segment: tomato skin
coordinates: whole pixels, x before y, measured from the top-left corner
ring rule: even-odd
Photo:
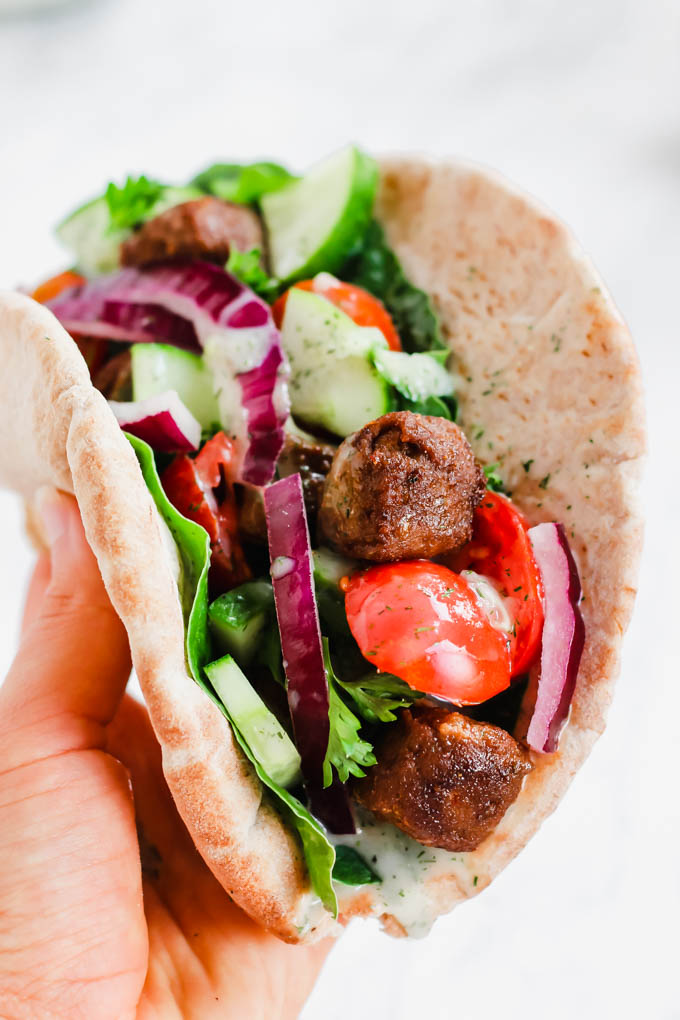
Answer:
[[[235,461],[234,443],[221,432],[208,441],[195,459],[185,455],[177,455],[161,475],[161,481],[167,496],[180,513],[204,527],[210,537],[211,549],[211,563],[209,579],[211,597],[215,597],[249,579],[251,574],[239,541],[237,511],[231,478]]]
[[[458,705],[479,704],[507,688],[510,683],[510,662],[506,635],[493,628],[466,582],[444,566],[423,560],[376,566],[353,576],[347,581],[345,605],[349,626],[364,656],[380,670],[397,675],[414,688],[446,699]]]
[[[312,279],[297,282],[294,286],[300,289],[313,292],[324,297],[346,314],[358,325],[376,327],[382,332],[391,350],[402,351],[401,341],[390,316],[381,301],[362,288],[337,280],[328,274],[321,273]],[[280,328],[283,321],[289,289],[271,307],[276,326]]]
[[[526,672],[535,658],[540,646],[544,619],[542,582],[527,532],[529,525],[523,515],[506,496],[488,490],[483,501],[474,513],[472,541],[446,563],[456,572],[469,569],[492,578],[503,596],[509,613],[515,622],[515,633],[509,635],[513,677]]]

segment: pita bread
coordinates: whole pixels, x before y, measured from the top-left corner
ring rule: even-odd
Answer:
[[[432,295],[455,355],[460,384],[460,418],[482,462],[497,462],[508,489],[532,522],[556,519],[565,522],[580,569],[585,598],[586,643],[570,717],[556,755],[534,757],[535,766],[517,799],[493,834],[473,853],[442,859],[420,884],[416,907],[421,928],[488,884],[528,840],[558,802],[602,729],[619,665],[622,638],[632,610],[643,533],[636,493],[645,440],[639,367],[629,333],[594,270],[563,225],[536,204],[487,171],[460,164],[431,164],[419,158],[384,161],[377,214],[410,279]],[[0,431],[0,482],[30,497],[44,483],[74,492],[113,604],[127,627],[136,670],[162,750],[164,771],[178,808],[199,850],[225,889],[258,922],[286,941],[313,941],[337,927],[310,892],[300,847],[235,745],[226,720],[186,673],[182,614],[163,528],[132,451],[102,396],[94,389],[76,345],[48,311],[22,295],[0,295]],[[379,914],[391,933],[404,933],[403,922],[376,885],[342,893],[341,921],[358,914]]]

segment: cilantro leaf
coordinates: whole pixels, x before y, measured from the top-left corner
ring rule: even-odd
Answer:
[[[497,462],[493,464],[484,466],[483,470],[486,477],[487,487],[490,491],[505,493],[506,491],[504,482],[498,473],[499,464]]]
[[[258,294],[266,299],[272,299],[278,292],[280,285],[279,280],[269,276],[261,264],[261,252],[259,248],[255,247],[246,252],[242,252],[236,246],[232,244],[225,270],[231,273]]]
[[[412,401],[399,394],[398,397],[399,409],[425,415],[440,417],[450,420],[455,421],[457,414],[457,401],[455,396],[431,396],[421,401]]]
[[[416,352],[449,351],[441,336],[439,321],[427,294],[409,282],[396,255],[387,244],[382,227],[375,219],[369,226],[357,251],[351,254],[339,275],[344,281],[359,285],[380,299],[389,311],[405,351],[412,353]]]
[[[342,884],[354,886],[367,884],[380,883],[382,880],[359,853],[352,847],[341,844],[336,847],[336,858],[332,874],[333,880]]]
[[[328,747],[323,767],[324,788],[330,786],[333,780],[333,766],[341,782],[346,783],[351,775],[361,777],[365,775],[364,768],[376,763],[372,745],[359,737],[360,721],[347,706],[338,692],[338,682],[332,667],[327,639],[323,637],[323,655],[329,691],[329,712],[330,730]]]
[[[159,182],[142,175],[138,179],[129,176],[122,187],[117,186],[113,181],[108,184],[105,195],[110,217],[109,232],[131,229],[144,220],[151,209],[156,203],[166,188]]]
[[[216,163],[197,175],[191,183],[205,191],[225,201],[229,201],[239,204],[256,204],[263,195],[279,189],[295,178],[285,168],[275,163],[262,161],[250,164]]]
[[[398,677],[388,673],[373,673],[353,681],[337,680],[341,687],[350,695],[362,717],[367,721],[372,723],[381,722],[385,723],[395,721],[397,717],[395,713],[396,709],[407,707],[424,696],[422,692],[415,690]]]

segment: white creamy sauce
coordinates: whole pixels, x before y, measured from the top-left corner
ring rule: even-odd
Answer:
[[[369,886],[378,904],[377,914],[385,912],[393,915],[411,937],[424,937],[439,914],[436,889],[427,890],[426,885],[430,880],[454,874],[462,889],[471,892],[475,885],[475,877],[468,862],[471,855],[462,853],[456,854],[423,846],[390,824],[377,822],[360,813],[357,817],[358,831],[354,835],[330,837],[335,845],[342,844],[354,848],[383,881]],[[334,883],[340,905],[353,899],[361,887],[350,887]]]

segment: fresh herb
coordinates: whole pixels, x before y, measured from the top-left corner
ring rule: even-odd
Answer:
[[[202,190],[223,200],[241,204],[257,204],[263,195],[278,190],[295,179],[283,166],[270,162],[256,162],[251,164],[217,163],[198,174],[191,183]]]
[[[260,249],[256,247],[242,253],[236,246],[232,245],[226,265],[226,270],[234,275],[243,283],[265,299],[272,300],[278,293],[280,283],[278,279],[270,276],[262,266]]]
[[[415,690],[398,677],[388,673],[372,673],[353,681],[341,680],[336,677],[336,681],[353,700],[359,713],[367,722],[374,723],[380,722],[385,723],[396,721],[395,710],[409,706],[415,701],[423,697],[423,693]]]
[[[259,763],[228,712],[206,679],[203,668],[210,660],[210,645],[207,624],[207,579],[210,560],[210,541],[206,531],[199,525],[182,517],[167,498],[161,485],[151,448],[138,438],[127,435],[139,461],[143,476],[158,510],[173,535],[183,567],[179,594],[185,617],[185,642],[188,668],[195,681],[219,708],[230,723],[236,740],[247,759],[251,762],[261,782],[275,795],[281,812],[298,832],[313,889],[326,908],[336,917],[338,909],[336,896],[332,883],[332,872],[335,860],[335,851],[321,826],[300,801],[273,781]]]
[[[329,717],[330,727],[328,747],[323,766],[323,777],[324,787],[330,786],[333,781],[333,766],[341,782],[346,783],[351,775],[361,777],[365,775],[364,768],[376,763],[372,745],[359,736],[360,721],[344,702],[338,691],[338,683],[330,658],[328,640],[323,638],[323,654],[329,693]]]
[[[369,226],[358,249],[348,259],[339,275],[344,281],[359,285],[380,299],[389,311],[405,351],[410,353],[448,350],[442,338],[439,321],[427,294],[409,282],[396,255],[387,244],[382,227],[375,219]]]
[[[551,477],[550,473],[545,476],[538,482],[539,486],[542,490],[546,490],[548,486]]]
[[[530,469],[532,464],[534,463],[534,459],[533,458],[526,461],[522,462],[522,466],[526,474],[527,473],[528,473]]]
[[[333,869],[333,880],[343,884],[353,886],[368,884],[380,883],[382,880],[357,851],[351,847],[339,844],[336,848],[336,860]]]
[[[505,492],[505,485],[497,470],[501,466],[497,463],[493,463],[495,464],[483,466],[483,470],[486,477],[487,488],[495,492]]]
[[[453,396],[431,396],[421,401],[412,401],[400,394],[396,394],[400,410],[410,411],[414,413],[444,418],[453,421],[457,419],[457,399]]]
[[[110,217],[109,232],[132,229],[147,218],[149,213],[161,196],[164,190],[164,185],[141,174],[139,178],[128,177],[124,185],[119,188],[113,181],[108,184],[105,195]]]

